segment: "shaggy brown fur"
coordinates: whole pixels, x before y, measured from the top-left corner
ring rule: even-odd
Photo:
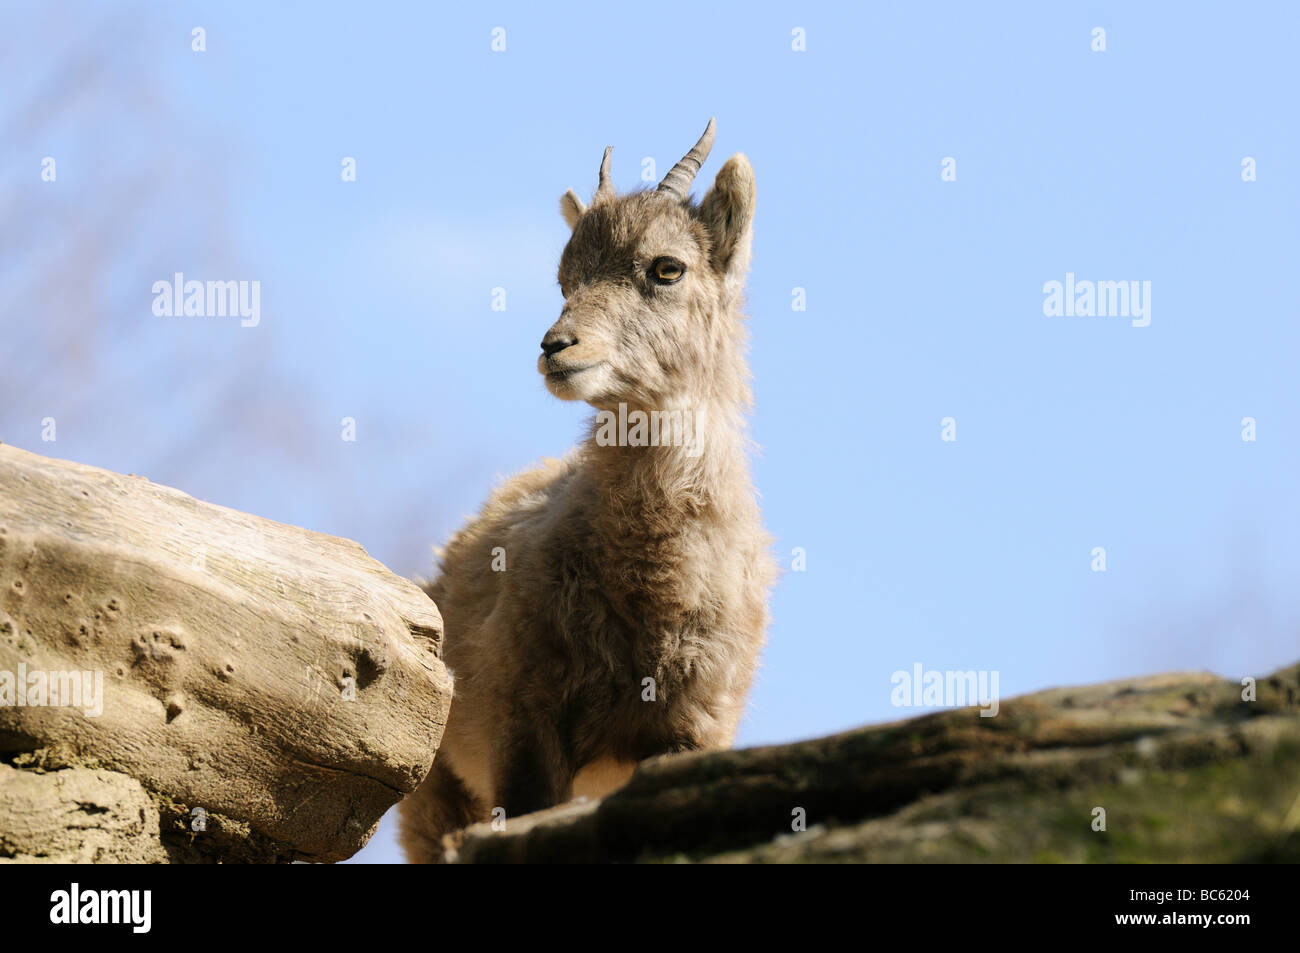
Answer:
[[[560,202],[573,231],[558,270],[566,305],[543,342],[539,368],[556,397],[586,401],[602,412],[681,411],[681,418],[664,417],[657,446],[605,445],[597,418],[586,441],[569,455],[512,478],[493,493],[480,515],[453,538],[441,556],[441,576],[426,587],[446,620],[445,660],[456,680],[449,722],[431,776],[401,807],[403,845],[410,861],[436,861],[443,853],[443,835],[503,807],[507,818],[551,806],[578,794],[600,795],[623,781],[637,760],[660,753],[731,745],[765,636],[768,593],[776,571],[749,474],[744,416],[751,402],[739,302],[750,255],[755,186],[749,162],[739,153],[726,162],[700,206],[684,194],[712,141],[712,120],[704,138],[655,191],[615,196],[608,177],[609,150],[590,209],[570,191]]]

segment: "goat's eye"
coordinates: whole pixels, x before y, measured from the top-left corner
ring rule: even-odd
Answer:
[[[650,276],[657,282],[663,284],[676,283],[684,274],[686,269],[684,264],[675,258],[667,257],[660,257],[653,262],[650,269]]]

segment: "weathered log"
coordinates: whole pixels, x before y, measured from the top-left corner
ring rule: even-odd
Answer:
[[[80,863],[166,863],[167,856],[160,841],[160,811],[137,780],[111,771],[73,767],[39,773],[0,764],[0,796],[3,810],[0,817],[0,860],[19,862]]]
[[[598,802],[574,804],[506,821],[504,831],[485,823],[465,831],[446,859],[461,862],[946,862],[979,861],[1225,862],[1300,861],[1300,664],[1248,684],[1200,673],[1153,676],[1093,686],[1056,689],[1002,702],[996,717],[981,717],[978,708],[952,710],[799,743],[733,751],[669,755],[643,762],[626,786]]]
[[[27,772],[82,767],[106,769],[136,779],[162,811],[162,843],[173,859],[343,859],[364,845],[386,809],[417,786],[431,766],[450,702],[450,680],[440,660],[442,622],[434,604],[412,583],[389,572],[356,543],[216,506],[146,480],[0,446],[0,758]],[[0,857],[7,819],[32,789],[13,785],[14,772],[0,773]],[[38,690],[42,672],[64,697],[78,685],[92,690],[75,705],[42,705]],[[102,678],[102,712],[95,713],[94,682]]]

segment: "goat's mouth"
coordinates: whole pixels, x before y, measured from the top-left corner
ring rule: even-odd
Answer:
[[[538,368],[544,376],[545,386],[554,396],[563,400],[584,400],[588,398],[588,391],[599,382],[600,369],[605,366],[603,360],[584,364],[569,364],[543,354],[538,360]]]
[[[567,381],[591,368],[589,365],[584,367],[575,367],[546,372],[547,379],[554,382],[562,382]]]
[[[580,374],[597,366],[598,362],[582,365],[570,365],[561,363],[544,355],[539,358],[539,369],[545,376],[548,382],[558,383],[567,381]]]

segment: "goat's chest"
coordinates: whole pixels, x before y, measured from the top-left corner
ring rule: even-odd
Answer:
[[[695,609],[675,618],[643,617],[634,621],[622,620],[586,642],[586,651],[570,660],[571,672],[582,674],[574,680],[565,713],[575,745],[581,752],[592,756],[606,750],[637,759],[657,753],[694,747],[694,726],[701,712],[712,710],[714,698],[731,690],[732,666],[724,642],[709,628],[705,611]]]
[[[578,748],[593,751],[610,742],[620,751],[638,756],[690,747],[719,710],[731,708],[753,647],[746,635],[746,619],[755,614],[739,581],[748,575],[740,551],[686,534],[637,543],[624,552],[613,552],[605,545],[600,565],[582,559],[581,570],[557,588],[553,619],[564,628],[559,642],[567,667],[566,719]]]

